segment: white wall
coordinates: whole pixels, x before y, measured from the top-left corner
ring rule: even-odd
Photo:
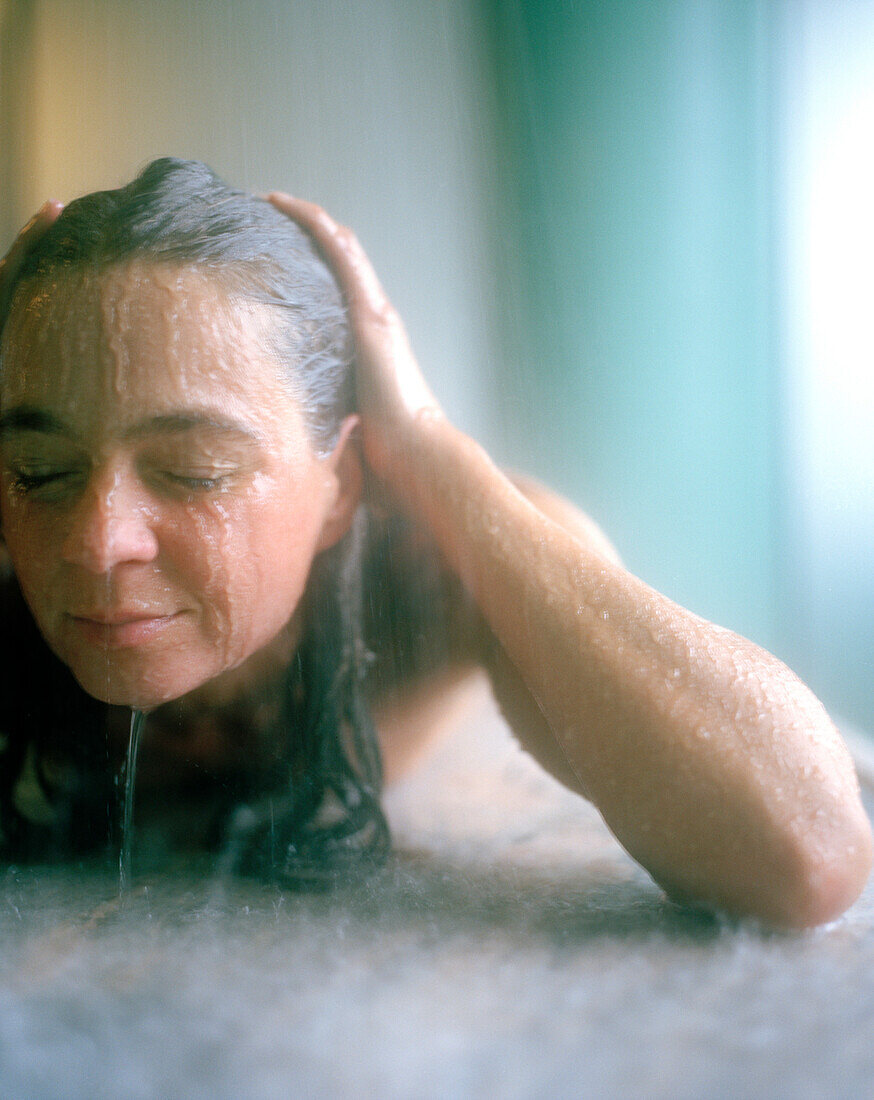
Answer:
[[[431,383],[459,423],[477,435],[489,435],[488,377],[496,358],[492,333],[492,283],[485,226],[493,160],[488,102],[483,96],[478,32],[466,0],[391,0],[292,2],[277,0],[37,0],[30,4],[13,2],[19,42],[11,44],[20,103],[16,138],[0,155],[7,196],[6,227],[19,224],[48,196],[63,198],[125,182],[150,158],[166,153],[206,160],[232,183],[258,190],[278,188],[318,200],[359,233],[406,321]]]

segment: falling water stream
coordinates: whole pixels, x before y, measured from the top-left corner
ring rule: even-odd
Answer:
[[[119,897],[125,896],[129,888],[131,877],[131,857],[133,833],[133,816],[137,760],[142,729],[145,721],[145,712],[132,708],[129,738],[125,767],[125,778],[119,861]]]

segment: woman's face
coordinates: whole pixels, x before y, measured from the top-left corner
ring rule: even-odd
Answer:
[[[316,552],[340,538],[351,517],[354,488],[344,483],[342,447],[320,460],[310,445],[300,406],[283,383],[271,348],[269,308],[231,299],[198,270],[150,265],[138,260],[95,275],[68,273],[17,305],[6,328],[0,394],[1,503],[3,532],[19,582],[43,635],[89,693],[108,702],[148,708],[179,697],[261,653],[287,633]]]

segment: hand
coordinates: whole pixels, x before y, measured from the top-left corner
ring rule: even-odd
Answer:
[[[28,251],[54,222],[63,209],[63,204],[57,200],[48,200],[20,232],[12,246],[0,263],[0,331],[5,323],[16,278]]]
[[[293,219],[313,238],[338,281],[347,301],[355,345],[356,390],[365,458],[378,477],[397,487],[403,479],[403,456],[422,417],[442,418],[442,413],[417,364],[401,319],[387,297],[367,257],[353,232],[337,223],[318,205],[274,191],[267,198],[275,207]]]

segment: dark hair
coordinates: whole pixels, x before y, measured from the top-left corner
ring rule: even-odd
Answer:
[[[136,258],[196,267],[216,279],[227,291],[277,308],[277,358],[288,367],[286,379],[303,402],[313,440],[322,449],[330,449],[342,419],[353,409],[354,393],[351,368],[352,348],[344,301],[332,274],[317,253],[313,242],[296,224],[263,199],[228,186],[208,167],[198,162],[164,158],[152,162],[130,184],[118,189],[91,193],[71,202],[25,258],[17,278],[19,287],[31,279],[43,280],[68,270],[101,269]]]
[[[342,294],[307,234],[263,199],[228,187],[204,164],[165,158],[152,162],[134,181],[117,190],[98,192],[74,200],[28,254],[18,276],[18,291],[68,271],[98,270],[136,258],[196,267],[232,294],[276,307],[276,354],[287,367],[287,381],[302,404],[315,447],[327,452],[354,403],[351,338]],[[379,803],[381,769],[376,737],[362,686],[369,657],[361,633],[362,557],[365,517],[360,511],[349,534],[315,561],[306,594],[308,626],[288,674],[282,711],[284,751],[273,783],[266,790],[245,792],[247,804],[230,816],[228,850],[238,866],[295,882],[331,879],[383,857],[388,845],[388,830]],[[13,812],[4,799],[4,816]]]

